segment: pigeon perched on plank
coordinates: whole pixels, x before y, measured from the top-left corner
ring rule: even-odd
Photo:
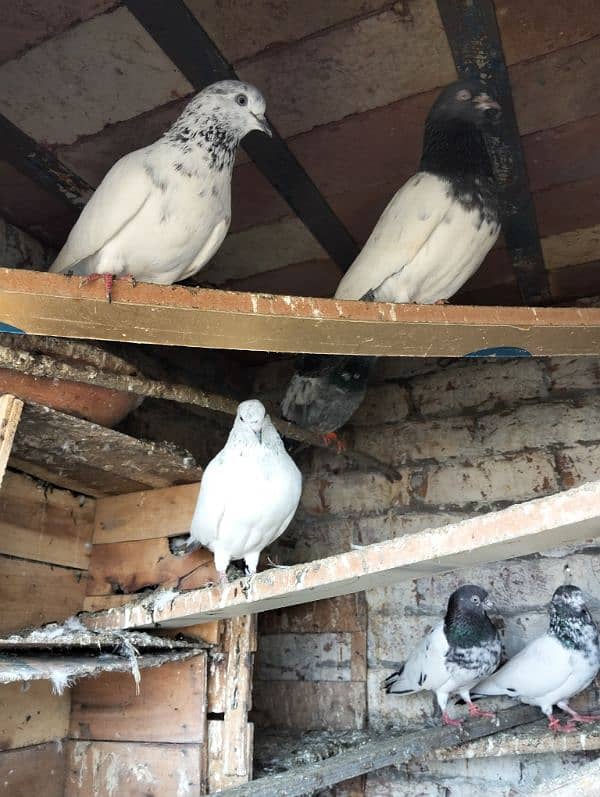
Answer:
[[[585,689],[593,680],[600,669],[600,647],[598,630],[587,609],[581,590],[574,585],[560,586],[553,595],[549,611],[550,617],[548,631],[532,641],[491,676],[478,685],[475,691],[476,696],[503,695],[517,699],[523,703],[538,706],[548,718],[550,730],[569,732],[576,730],[575,722],[594,722],[600,720],[600,716],[581,715],[569,706],[568,700]],[[554,704],[570,715],[569,721],[563,725],[553,714]]]
[[[302,484],[301,473],[287,452],[281,439],[260,401],[248,400],[239,405],[234,423],[225,446],[208,465],[204,472],[192,522],[187,551],[203,546],[213,551],[217,570],[222,582],[226,582],[226,571],[230,561],[243,558],[250,574],[255,574],[261,551],[283,533],[293,518],[300,499]]]
[[[167,285],[193,276],[209,261],[219,248],[229,228],[231,216],[231,177],[237,147],[241,139],[253,129],[272,135],[265,117],[265,100],[256,88],[244,82],[228,80],[212,84],[194,97],[168,131],[156,143],[124,155],[108,172],[85,207],[49,271],[87,276],[87,281],[103,276],[109,300],[113,277],[125,277]]]
[[[435,693],[444,724],[460,725],[461,721],[450,718],[446,710],[449,697],[457,693],[467,703],[470,716],[493,717],[491,713],[482,711],[471,702],[470,691],[479,681],[492,673],[499,664],[501,655],[501,642],[497,631],[485,611],[492,606],[486,591],[479,586],[463,585],[450,596],[444,621],[435,627],[420,643],[400,668],[383,682],[386,693],[410,694],[428,689]]]
[[[500,117],[500,107],[479,81],[469,80],[454,83],[442,92],[430,110],[425,125],[423,149],[419,170],[391,199],[362,250],[339,284],[334,298],[355,300],[429,304],[443,302],[455,294],[476,271],[496,241],[500,230],[500,219],[498,191],[483,131]],[[306,359],[292,379],[282,403],[283,416],[301,426],[308,426],[332,438],[334,432],[348,421],[363,399],[375,358],[363,358],[359,364],[352,364],[352,357],[321,357],[321,365],[316,367],[314,358]]]

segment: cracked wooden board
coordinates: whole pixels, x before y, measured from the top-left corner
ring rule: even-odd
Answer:
[[[134,604],[125,605],[81,619],[90,628],[125,628],[161,625],[182,627],[186,625],[260,612],[346,594],[489,562],[527,555],[568,543],[598,537],[600,533],[600,482],[593,482],[577,488],[441,527],[426,530],[305,564],[267,570],[252,577],[217,586],[177,593],[166,603],[155,604],[151,597]]]
[[[89,339],[240,350],[388,356],[464,356],[471,353],[501,347],[518,348],[537,356],[597,354],[600,350],[600,308],[532,308],[399,305],[232,292],[146,284],[116,283],[112,304],[106,302],[101,284],[80,287],[79,278],[31,271],[0,269],[0,321],[30,334]]]

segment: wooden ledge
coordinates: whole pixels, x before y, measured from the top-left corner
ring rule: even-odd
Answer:
[[[600,308],[532,308],[399,305],[232,292],[150,284],[131,285],[125,281],[116,282],[111,305],[105,300],[101,281],[81,288],[80,278],[4,268],[0,270],[0,323],[30,334],[167,345],[261,351],[390,356],[463,356],[484,350],[518,348],[534,356],[600,354]]]
[[[593,482],[572,490],[512,506],[506,509],[437,528],[423,531],[308,563],[284,568],[273,568],[223,586],[215,586],[152,597],[82,618],[83,623],[94,629],[118,629],[158,625],[179,627],[273,609],[361,591],[461,568],[530,554],[561,545],[600,536],[600,482]]]

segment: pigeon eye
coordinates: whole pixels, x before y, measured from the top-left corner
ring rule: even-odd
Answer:
[[[479,597],[475,595],[473,595],[471,600],[474,604],[478,604],[480,601]]]
[[[238,94],[235,98],[236,103],[241,106],[246,106],[248,102],[248,97],[244,94]]]
[[[472,96],[470,91],[466,89],[461,89],[463,90],[458,91],[456,95],[457,100],[462,101],[460,102],[470,100]]]

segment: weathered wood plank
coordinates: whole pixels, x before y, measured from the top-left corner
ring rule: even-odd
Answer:
[[[202,748],[197,744],[143,744],[130,742],[88,741],[70,741],[65,745],[66,755],[66,784],[65,797],[146,797],[154,794],[163,797],[181,797],[185,795],[199,795],[204,793],[201,766]]]
[[[1,486],[9,457],[13,444],[14,438],[21,414],[23,406],[23,401],[5,393],[5,395],[0,396],[0,486]]]
[[[201,587],[209,583],[215,583],[218,579],[212,553],[205,549],[199,549],[188,555],[175,555],[170,552],[168,538],[164,538],[94,545],[90,560],[87,594],[92,596],[139,592],[145,588],[159,586],[176,588],[182,586],[188,589]]]
[[[383,739],[379,739],[351,749],[320,762],[296,767],[292,770],[262,778],[247,784],[223,791],[220,797],[272,797],[275,793],[279,797],[299,797],[359,775],[391,765],[397,765],[433,752],[438,749],[447,748],[467,740],[491,735],[505,729],[532,722],[539,718],[539,710],[532,707],[518,706],[499,713],[496,723],[480,719],[466,722],[460,729],[441,726],[399,735],[388,735]]]
[[[296,681],[264,681],[256,680],[254,686],[254,711],[261,726],[294,730],[317,730],[325,727],[339,730],[363,728],[366,720],[366,688],[364,682]]]
[[[81,610],[83,606],[86,576],[84,571],[2,556],[0,554],[0,605],[3,609],[0,613],[0,634],[16,631],[28,626],[36,626],[53,621],[61,621]]]
[[[223,730],[223,754],[222,761],[224,785],[233,785],[250,780],[252,776],[251,759],[249,764],[247,753],[249,747],[248,732],[248,713],[251,707],[253,664],[256,616],[246,615],[229,620],[227,632],[227,668],[226,673]]]
[[[139,696],[130,673],[106,673],[95,679],[80,682],[73,687],[69,735],[72,739],[87,740],[152,742],[195,742],[202,744],[205,740],[206,712],[206,654],[201,653],[188,662],[167,664],[157,669],[146,670],[142,675]]]
[[[116,285],[112,305],[105,301],[101,285],[80,287],[78,278],[20,270],[0,269],[0,319],[30,333],[93,339],[199,347],[296,352],[300,345],[308,353],[405,356],[459,356],[493,346],[518,346],[535,355],[596,354],[600,347],[600,310],[592,308],[495,308],[401,305],[237,293],[145,284],[134,287],[125,282]]]
[[[30,478],[19,474],[7,472],[0,494],[0,553],[21,557],[26,559],[67,566],[84,570],[88,568],[94,519],[94,500],[87,498],[82,501],[66,491],[44,487]]]
[[[199,490],[199,484],[187,484],[174,487],[144,491],[137,493],[107,497],[97,501],[94,530],[94,544],[111,543],[169,537],[188,533]]]
[[[180,593],[166,606],[153,607],[151,601],[124,607],[86,619],[91,627],[122,628],[159,624],[179,626],[262,611],[355,592],[487,562],[508,559],[597,536],[600,516],[600,482],[593,482],[565,492],[515,505],[500,511],[412,534],[320,560],[283,569],[273,569],[225,585]]]
[[[6,751],[0,753],[0,782],[3,794],[7,797],[32,797],[32,795],[43,795],[43,797],[64,797],[65,777],[65,757],[64,750],[52,742]]]
[[[60,695],[53,694],[51,685],[43,680],[32,683],[25,692],[19,683],[0,685],[0,750],[13,749],[61,739],[66,736],[69,725],[70,697],[68,691]]]
[[[320,601],[315,601],[295,606],[267,612],[259,616],[258,625],[260,635],[287,633],[359,632],[366,630],[366,608],[364,596],[360,594],[353,594]]]
[[[208,793],[212,794],[231,787],[235,783],[246,783],[249,779],[228,775],[224,772],[223,761],[224,750],[225,724],[220,720],[209,720],[208,725]],[[254,725],[249,722],[246,737],[247,748],[245,752],[244,761],[248,772],[252,773],[253,749],[253,737]]]
[[[140,491],[152,487],[164,487],[175,484],[198,482],[201,476],[201,469],[197,468],[192,458],[184,453],[173,452],[169,447],[146,443],[115,431],[34,403],[26,403],[12,449],[11,464],[18,469],[62,487],[93,496],[100,496]]]

